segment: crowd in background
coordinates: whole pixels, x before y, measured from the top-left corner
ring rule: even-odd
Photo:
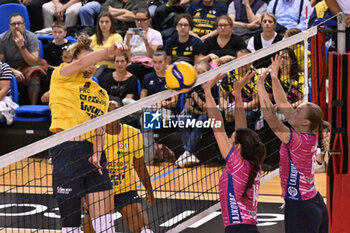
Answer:
[[[20,93],[20,105],[44,103],[49,101],[50,78],[53,70],[63,62],[69,63],[72,58],[68,48],[72,45],[65,36],[83,32],[89,35],[92,41],[91,46],[95,51],[108,48],[115,42],[122,42],[130,48],[129,52],[116,56],[110,56],[97,63],[96,67],[92,67],[85,76],[92,76],[111,95],[119,97],[124,104],[131,104],[140,98],[165,90],[164,76],[167,65],[177,61],[185,61],[196,66],[198,73],[214,68],[240,57],[266,47],[304,30],[314,24],[316,18],[327,18],[343,10],[346,15],[347,35],[350,24],[349,9],[342,0],[311,0],[242,0],[238,1],[212,0],[191,1],[187,0],[152,1],[140,0],[102,0],[98,1],[60,0],[29,0],[25,1],[9,0],[1,0],[0,4],[17,3],[25,5],[28,9],[30,21],[30,30],[26,30],[24,18],[19,14],[12,15],[8,22],[10,29],[0,34],[0,59],[5,70],[0,83],[0,98],[12,95],[9,90],[11,78],[5,68],[9,67],[18,81]],[[303,45],[296,45],[280,52],[283,66],[279,75],[280,81],[291,104],[296,107],[302,102],[304,85],[303,79],[304,61]],[[232,92],[233,80],[239,80],[250,70],[256,70],[258,75],[271,64],[269,56],[233,71],[229,72],[222,82],[218,83],[213,94],[226,122],[233,122],[235,101]],[[206,120],[207,114],[203,90],[196,88],[187,94],[184,108],[179,109],[179,96],[155,104],[167,114],[188,112],[191,117],[202,120]],[[242,90],[242,94],[249,127],[255,129],[261,117],[255,76]],[[35,33],[52,33],[54,40],[44,43],[44,57],[40,59],[38,40]],[[198,160],[194,155],[196,141],[184,146],[184,157],[193,156],[190,162]],[[199,132],[184,132],[185,138],[196,138]],[[265,83],[267,91],[271,94],[271,81],[268,76]]]

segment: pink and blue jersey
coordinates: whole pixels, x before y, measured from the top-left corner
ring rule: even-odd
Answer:
[[[248,161],[243,159],[238,151],[233,146],[226,159],[226,165],[222,175],[221,176],[219,182],[219,192],[223,221],[225,226],[240,224],[257,224],[257,212],[258,194],[260,183],[260,171],[259,171],[252,187],[247,190],[248,199],[242,197],[252,168],[252,165]]]
[[[317,193],[314,182],[314,167],[316,159],[317,143],[317,137],[315,134],[299,133],[295,132],[294,129],[290,129],[291,136],[289,143],[282,143],[280,150],[280,175],[282,191],[282,196],[284,199],[301,201],[313,198]]]

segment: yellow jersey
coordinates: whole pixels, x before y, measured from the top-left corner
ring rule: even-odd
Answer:
[[[113,187],[114,195],[130,191],[138,189],[137,188],[135,181],[133,163],[133,158],[139,158],[143,157],[143,142],[142,135],[140,130],[128,125],[121,124],[121,130],[119,134],[112,135],[107,133],[105,135],[105,143],[104,149],[106,153],[107,161],[107,166]]]
[[[61,76],[60,73],[61,68],[68,63],[63,63],[53,71],[50,86],[50,92],[49,105],[51,109],[52,119],[50,131],[56,133],[76,126],[96,117],[103,115],[108,111],[109,97],[106,90],[100,87],[97,83],[90,79],[84,78],[82,72],[77,72],[68,77]],[[81,135],[90,141],[87,135]]]
[[[115,34],[111,34],[105,42],[104,40],[102,45],[97,44],[97,39],[96,34],[90,37],[92,39],[91,46],[94,50],[95,51],[109,48],[110,46],[116,42],[120,42],[121,43],[123,42],[123,38],[117,33],[113,33]],[[106,65],[111,69],[115,69],[114,62],[104,60],[97,63],[97,67],[99,67],[101,65]]]

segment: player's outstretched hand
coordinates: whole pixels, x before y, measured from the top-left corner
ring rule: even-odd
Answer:
[[[129,50],[128,46],[122,43],[116,42],[107,49],[108,55],[115,55],[123,53],[130,51]]]
[[[243,79],[239,80],[234,80],[233,90],[232,94],[235,96],[237,96],[241,94],[241,91],[244,86],[254,77],[255,73],[255,71],[249,71],[244,75]]]
[[[202,85],[202,86],[204,90],[204,91],[208,91],[210,92],[213,86],[217,84],[216,83],[224,77],[226,76],[226,73],[218,73],[214,78],[210,80],[203,84]]]

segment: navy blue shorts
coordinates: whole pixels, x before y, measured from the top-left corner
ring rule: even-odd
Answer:
[[[237,224],[235,225],[231,225],[226,227],[225,229],[225,233],[259,233],[259,232],[256,225],[248,224]]]
[[[51,153],[53,158],[53,189],[54,195],[58,203],[63,225],[65,227],[80,225],[81,205],[81,197],[85,196],[86,194],[108,190],[112,190],[112,186],[106,166],[106,156],[104,152],[102,154],[100,164],[103,168],[102,170],[103,175],[100,174],[95,166],[88,161],[88,159],[93,153],[93,144],[87,141],[67,141],[51,149]]]
[[[299,201],[285,200],[285,232],[288,233],[328,233],[328,213],[327,208],[322,197],[319,192],[314,198],[307,200],[303,201]]]
[[[127,192],[115,195],[114,196],[115,209],[118,211],[119,211],[124,207],[133,203],[142,203],[140,198],[137,192],[138,191],[130,191],[128,192]]]

